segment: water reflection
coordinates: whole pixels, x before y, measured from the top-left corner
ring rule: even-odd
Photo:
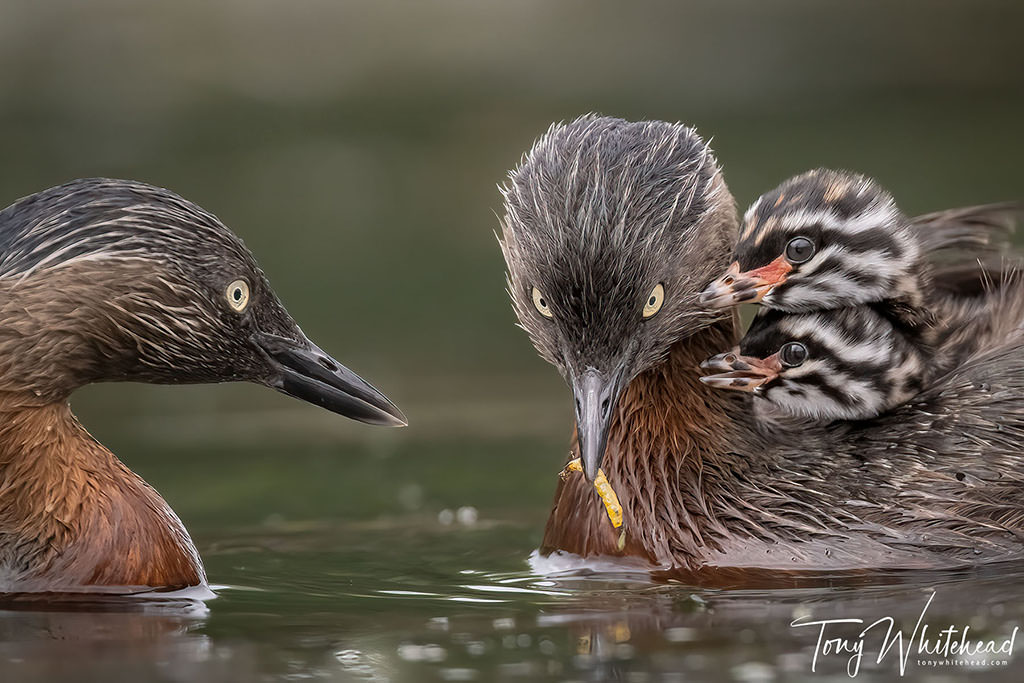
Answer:
[[[212,680],[211,664],[216,665],[213,641],[199,630],[209,613],[202,601],[185,598],[151,599],[67,595],[47,597],[45,601],[36,596],[6,596],[0,603],[0,674],[5,681],[94,680],[111,680],[125,676],[124,680],[133,680],[132,676],[147,677],[157,670],[166,681]]]
[[[786,588],[713,588],[655,579],[634,567],[578,566],[542,575],[524,561],[536,530],[511,514],[498,516],[485,508],[472,525],[443,524],[436,514],[415,514],[370,522],[357,520],[225,529],[204,551],[211,575],[231,580],[205,610],[200,603],[150,601],[136,608],[63,603],[44,611],[6,608],[0,612],[0,680],[111,680],[232,681],[237,680],[492,681],[822,680],[822,676],[846,677],[847,656],[820,657],[815,674],[810,671],[817,633],[790,627],[793,620],[891,617],[909,634],[933,591],[936,595],[926,614],[930,637],[947,625],[969,626],[972,638],[1004,638],[1024,620],[1024,567],[997,567],[971,572],[863,574],[853,579],[819,577],[818,585]],[[899,673],[895,653],[874,664],[879,642],[868,638],[858,680],[890,680]],[[1016,680],[1014,656],[1003,666],[946,668],[951,679],[982,675],[987,680]],[[913,662],[907,665],[907,680],[929,680],[936,670]],[[853,638],[856,628],[838,627],[835,634]]]
[[[565,679],[646,681],[678,679],[759,681],[848,674],[849,654],[819,657],[814,674],[811,670],[818,630],[790,627],[794,620],[864,619],[864,624],[830,627],[829,635],[855,639],[860,630],[876,620],[891,616],[904,632],[911,653],[904,673],[907,680],[924,679],[935,671],[917,659],[944,659],[920,655],[909,639],[926,606],[926,635],[935,643],[938,630],[953,625],[969,629],[971,639],[1006,639],[1024,621],[1022,571],[1008,572],[1004,569],[978,573],[910,574],[874,577],[875,586],[865,576],[854,586],[833,585],[817,589],[713,590],[653,583],[634,577],[611,580],[601,576],[523,577],[491,576],[496,587],[513,582],[536,600],[537,611],[499,619],[436,617],[419,635],[399,645],[398,656],[426,676],[428,671],[439,680],[561,680]],[[891,678],[900,671],[896,647],[878,664],[875,660],[885,639],[884,626],[866,639],[858,679]],[[991,661],[987,667],[947,667],[956,677],[975,675],[1016,680],[1012,655],[1003,666]]]

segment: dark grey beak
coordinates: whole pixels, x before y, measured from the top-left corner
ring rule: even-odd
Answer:
[[[404,415],[386,396],[350,370],[336,361],[307,339],[297,341],[274,335],[257,333],[252,340],[269,355],[273,371],[266,384],[286,394],[358,421],[370,424],[386,426],[407,426],[407,421]]]
[[[575,401],[577,430],[582,465],[585,476],[590,481],[594,480],[602,463],[607,443],[609,425],[621,392],[621,371],[608,376],[593,368],[589,368],[575,379],[572,387]]]

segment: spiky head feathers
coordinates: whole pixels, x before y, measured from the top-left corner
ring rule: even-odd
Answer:
[[[555,125],[532,147],[501,189],[504,199],[501,245],[506,262],[509,293],[519,320],[542,356],[566,374],[626,357],[636,373],[661,359],[673,342],[723,316],[697,305],[699,291],[724,264],[735,235],[735,209],[713,154],[693,130],[682,125],[657,122],[632,123],[612,118],[585,116],[570,123]]]

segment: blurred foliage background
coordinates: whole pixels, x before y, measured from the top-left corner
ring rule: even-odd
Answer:
[[[443,0],[431,2],[306,0],[149,3],[111,0],[0,3],[0,195],[2,203],[75,177],[103,175],[138,179],[173,189],[217,214],[245,240],[308,335],[383,389],[410,415],[410,429],[387,432],[367,428],[254,387],[94,386],[74,400],[84,418],[107,442],[137,436],[174,448],[221,439],[236,444],[358,442],[385,449],[407,440],[529,434],[564,444],[570,419],[567,395],[557,374],[536,358],[524,334],[514,328],[494,234],[500,203],[496,185],[549,123],[592,111],[635,119],[683,120],[710,137],[741,206],[792,173],[822,165],[854,169],[880,178],[909,213],[1024,196],[1020,128],[1024,115],[1023,4],[990,0],[874,0],[856,3],[757,0],[653,2]],[[145,468],[145,454],[137,451],[125,460]]]

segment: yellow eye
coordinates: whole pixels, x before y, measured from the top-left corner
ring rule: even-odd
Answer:
[[[664,287],[660,282],[653,289],[644,303],[642,314],[645,319],[653,316],[659,312],[662,307],[664,300]]]
[[[553,314],[546,299],[539,289],[535,287],[532,290],[532,297],[535,306],[542,316],[549,318],[553,318]]]
[[[226,297],[231,308],[237,312],[241,312],[245,310],[249,302],[250,296],[250,289],[248,283],[242,279],[238,279],[229,284],[226,290]]]

